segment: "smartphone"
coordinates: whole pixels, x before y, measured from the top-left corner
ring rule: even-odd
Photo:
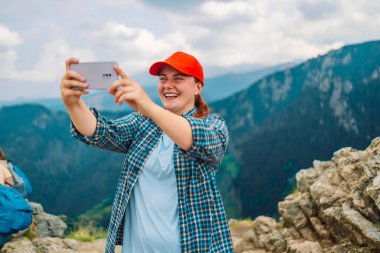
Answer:
[[[119,79],[118,75],[116,73],[113,68],[114,65],[119,65],[115,62],[79,62],[79,63],[71,65],[71,70],[75,71],[81,74],[86,80],[85,82],[90,85],[85,89],[96,90],[104,90],[108,89],[111,84],[115,81]],[[72,87],[74,89],[84,89],[80,87]]]

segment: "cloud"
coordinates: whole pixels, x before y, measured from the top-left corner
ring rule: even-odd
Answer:
[[[147,5],[150,5],[156,7],[168,9],[181,9],[186,8],[186,9],[190,8],[194,8],[204,1],[205,0],[190,0],[192,1],[186,0],[177,0],[173,1],[163,0],[143,0],[141,1]]]
[[[191,25],[194,31],[207,28],[207,33],[200,35],[194,40],[193,33],[183,34],[189,42],[193,49],[200,52],[203,62],[211,66],[232,67],[241,64],[271,65],[290,61],[307,59],[340,47],[348,43],[354,43],[379,38],[379,33],[375,31],[380,25],[380,15],[372,10],[368,10],[368,6],[379,11],[380,4],[374,4],[371,0],[349,1],[338,0],[333,3],[325,0],[290,0],[286,1],[266,0],[249,1],[245,0],[234,0],[230,1],[207,1],[200,5],[199,9],[200,13],[193,13],[187,18],[176,17],[178,30],[185,30]]]
[[[86,48],[71,49],[65,39],[55,39],[44,44],[43,46],[42,53],[38,61],[31,69],[19,69],[16,65],[18,59],[16,50],[9,50],[0,54],[0,78],[6,78],[14,80],[33,81],[38,81],[42,82],[55,81],[59,82],[60,78],[65,72],[64,62],[68,57],[73,56],[90,60],[94,60],[96,59],[93,53],[90,49]]]
[[[253,6],[248,3],[250,2],[242,1],[231,1],[227,2],[215,1],[207,1],[200,6],[201,11],[205,13],[206,14],[208,18],[215,18],[219,20],[228,19],[232,18],[235,16],[248,13],[251,11]]]
[[[18,45],[22,42],[20,37],[18,33],[16,32],[11,31],[8,27],[1,25],[0,26],[0,47],[13,47]]]
[[[305,60],[344,45],[371,40],[380,39],[380,2],[371,0],[283,0],[197,0],[193,1],[139,0],[124,1],[120,0],[95,0],[95,4],[89,0],[77,1],[43,1],[40,5],[24,4],[12,1],[4,5],[0,12],[2,23],[0,27],[0,78],[11,80],[25,80],[26,87],[29,81],[44,82],[57,82],[63,73],[63,61],[70,56],[76,56],[83,61],[98,60],[117,60],[127,74],[133,75],[146,72],[151,63],[164,59],[175,51],[185,51],[195,55],[201,61],[205,68],[214,70],[213,75],[226,73],[246,65],[245,70],[264,65],[271,65],[298,60]],[[75,22],[70,19],[75,15]],[[205,71],[206,76],[211,72]],[[82,12],[85,5],[86,11]]]
[[[305,19],[322,19],[326,17],[330,16],[334,14],[337,15],[340,9],[341,10],[342,9],[340,5],[341,4],[339,1],[319,0],[301,0],[296,3],[296,5],[298,9],[303,15]]]
[[[90,31],[89,34],[93,42],[104,45],[107,48],[112,48],[112,50],[119,52],[121,65],[125,65],[128,69],[128,73],[133,74],[141,71],[147,68],[153,61],[166,59],[170,53],[179,49],[190,49],[190,47],[187,43],[182,33],[170,33],[160,38],[156,37],[153,33],[146,29],[133,27],[128,26],[122,23],[114,22],[107,22],[99,29]]]

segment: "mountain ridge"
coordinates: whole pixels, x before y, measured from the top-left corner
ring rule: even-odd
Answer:
[[[294,187],[295,182],[294,175],[298,168],[310,166],[313,159],[326,159],[336,150],[345,146],[351,146],[359,149],[365,147],[372,138],[380,135],[380,103],[380,59],[380,41],[372,41],[360,44],[347,46],[317,57],[286,70],[268,75],[245,90],[232,96],[212,104],[215,111],[219,112],[226,121],[231,134],[229,151],[235,156],[241,168],[239,175],[236,179],[234,187],[237,192],[236,198],[242,201],[242,217],[264,215],[277,216],[275,204],[289,191]]]

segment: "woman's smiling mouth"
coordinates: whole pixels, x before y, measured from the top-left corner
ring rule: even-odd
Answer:
[[[180,95],[176,93],[167,93],[165,95],[164,93],[164,97],[167,99],[176,98]]]

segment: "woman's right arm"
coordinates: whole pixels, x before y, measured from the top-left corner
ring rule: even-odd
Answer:
[[[80,61],[75,58],[71,58],[65,61],[66,67],[66,72],[63,77],[61,81],[61,96],[64,104],[75,127],[79,133],[85,136],[91,136],[95,133],[96,125],[97,121],[95,117],[81,98],[81,96],[90,93],[86,90],[76,90],[72,88],[75,87],[87,88],[88,84],[85,81],[84,77],[78,73],[70,70],[71,64],[77,63]]]
[[[96,109],[89,109],[80,96],[90,93],[86,90],[76,90],[72,87],[78,87],[87,88],[88,85],[79,73],[70,70],[71,64],[79,62],[79,59],[71,58],[66,61],[66,72],[61,81],[61,96],[72,122],[71,132],[73,136],[89,145],[113,151],[125,153],[128,149],[140,124],[139,120],[140,116],[139,113],[134,112],[122,118],[114,120],[110,120],[100,115]]]

